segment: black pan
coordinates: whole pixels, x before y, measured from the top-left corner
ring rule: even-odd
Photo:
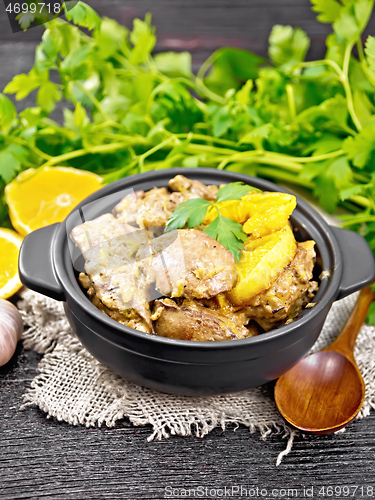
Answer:
[[[317,339],[332,303],[368,285],[375,278],[375,260],[365,239],[355,232],[329,226],[309,204],[297,197],[297,206],[291,218],[297,240],[313,239],[316,243],[317,260],[314,278],[319,280],[319,290],[314,301],[317,305],[303,311],[293,322],[255,337],[239,340],[208,342],[175,340],[137,331],[122,325],[104,314],[93,305],[79,286],[74,263],[74,251],[69,235],[73,226],[82,222],[77,216],[84,213],[86,221],[110,211],[129,189],[148,190],[154,187],[168,186],[168,180],[178,174],[209,184],[219,184],[240,181],[266,191],[289,192],[275,184],[263,180],[232,172],[198,168],[192,169],[176,168],[131,176],[106,186],[83,201],[64,222],[42,228],[28,235],[22,244],[19,260],[20,277],[25,286],[64,303],[66,314],[75,334],[90,353],[102,363],[125,378],[143,386],[161,391],[184,395],[208,395],[229,393],[255,387],[275,379],[295,365],[311,348]]]

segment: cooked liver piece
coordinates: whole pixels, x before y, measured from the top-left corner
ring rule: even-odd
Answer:
[[[208,341],[228,340],[244,338],[254,335],[248,329],[235,323],[235,322],[223,315],[217,312],[197,304],[193,301],[184,300],[183,304],[179,307],[172,299],[164,299],[155,301],[152,318],[155,319],[154,324],[155,333],[160,336],[183,340]]]
[[[305,304],[310,301],[319,286],[315,281],[311,281],[315,255],[314,247],[315,241],[306,241],[298,244],[297,251],[294,258],[289,265],[284,269],[270,288],[253,298],[251,302],[245,309],[245,313],[247,317],[254,320],[266,331],[268,331],[284,322],[288,319],[293,318],[301,312]]]
[[[163,295],[175,297],[184,297],[188,299],[199,298],[209,298],[231,289],[235,284],[237,277],[236,264],[233,255],[222,245],[203,232],[193,229],[186,229],[168,233],[151,241],[154,248],[153,255],[150,259],[144,258],[142,262],[142,268],[149,281],[156,283],[156,289]]]
[[[166,187],[162,188],[155,188],[147,192],[139,191],[131,194],[123,198],[115,207],[112,212],[115,217],[121,222],[129,224],[136,224],[142,228],[147,228],[151,226],[165,226],[168,218],[179,204],[190,198],[179,192],[170,193]]]
[[[190,198],[198,197],[210,201],[215,201],[219,187],[215,185],[211,185],[207,186],[199,181],[195,180],[188,179],[182,175],[178,175],[169,181],[169,187],[174,191],[178,191],[186,195]]]
[[[207,186],[200,182],[195,180],[191,180],[181,175],[178,175],[168,183],[172,191],[170,193],[166,187],[158,188],[154,188],[147,192],[142,191],[138,191],[128,195],[121,200],[115,207],[112,212],[114,216],[124,223],[131,224],[137,224],[139,227],[144,228],[165,226],[168,218],[179,204],[191,198],[202,198],[211,201],[215,201],[218,188],[216,185]]]
[[[147,288],[149,284],[139,272],[138,265],[134,257],[141,245],[147,244],[147,236],[144,230],[138,230],[131,226],[120,222],[110,214],[105,214],[95,219],[84,223],[72,229],[72,238],[81,251],[85,260],[85,269],[94,292],[91,295],[93,302],[95,297],[110,311],[118,313],[124,318],[130,318],[133,309],[144,321],[149,331],[153,330],[150,318],[150,310],[147,298]],[[82,277],[82,283],[87,289],[87,280]]]

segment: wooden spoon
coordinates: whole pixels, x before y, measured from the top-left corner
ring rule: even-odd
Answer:
[[[355,362],[353,352],[356,338],[365,319],[370,305],[375,298],[369,286],[361,290],[356,304],[340,335],[332,344],[318,352],[307,356],[277,380],[275,387],[275,401],[278,409],[285,420],[297,429],[316,434],[328,434],[334,432],[347,425],[358,413],[363,404],[365,393],[364,381]]]

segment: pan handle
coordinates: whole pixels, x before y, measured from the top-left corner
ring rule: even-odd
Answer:
[[[21,247],[19,258],[19,273],[21,281],[25,286],[35,291],[54,299],[61,301],[65,300],[63,289],[55,273],[53,255],[55,238],[61,223],[57,223],[34,231],[25,237]]]
[[[371,250],[366,240],[359,234],[353,231],[335,227],[331,228],[339,244],[343,259],[342,260],[343,272],[338,294],[336,300],[341,299],[363,288],[371,283],[375,277],[375,261]]]

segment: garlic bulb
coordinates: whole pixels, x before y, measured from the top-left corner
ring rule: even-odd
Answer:
[[[20,314],[17,308],[10,302],[0,298],[0,366],[2,366],[9,361],[15,352],[17,343],[20,339],[23,331],[23,322]]]

